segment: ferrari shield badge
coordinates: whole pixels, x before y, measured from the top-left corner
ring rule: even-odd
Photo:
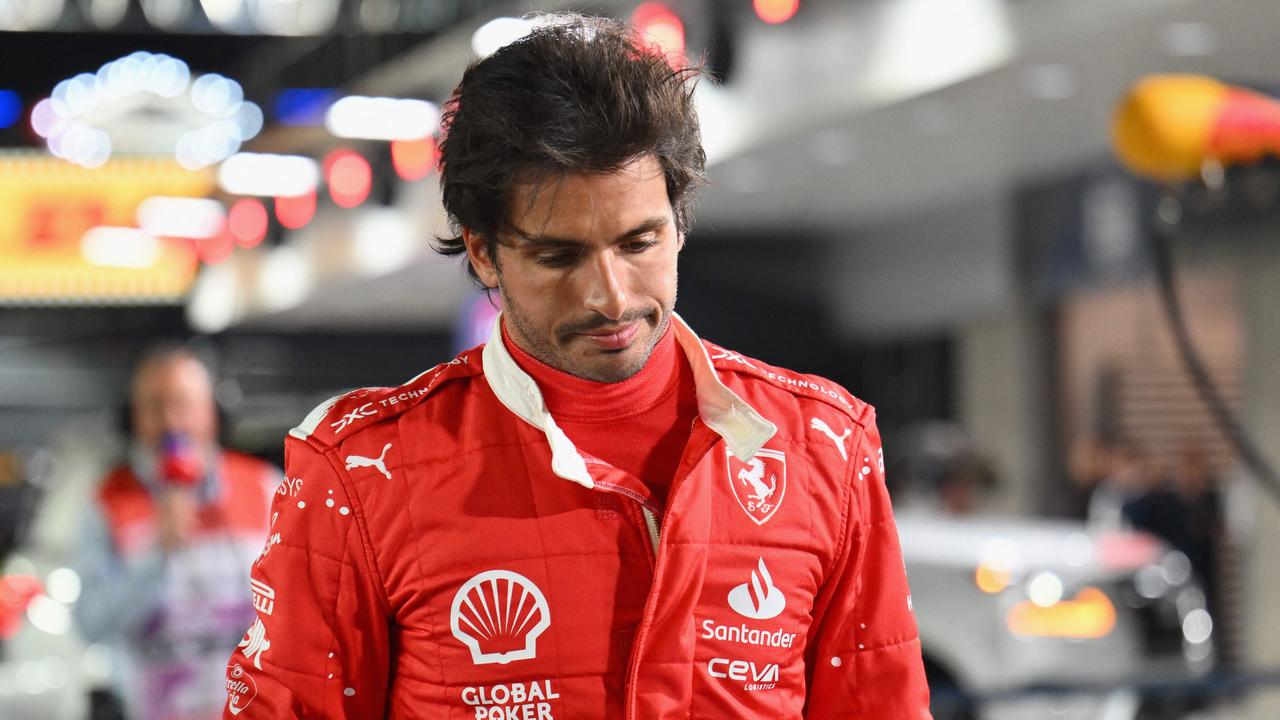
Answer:
[[[786,487],[786,460],[783,451],[761,449],[749,460],[744,462],[726,450],[729,481],[732,492],[741,508],[758,526],[768,522],[782,502]]]

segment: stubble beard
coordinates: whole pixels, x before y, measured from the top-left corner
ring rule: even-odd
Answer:
[[[592,367],[587,363],[578,363],[567,353],[538,331],[505,289],[500,272],[498,281],[502,302],[502,318],[509,320],[527,346],[525,350],[536,359],[551,367],[579,378],[604,383],[617,383],[634,376],[646,365],[657,344],[668,330],[674,309],[675,297],[673,292],[671,305],[660,308],[656,327],[647,341],[647,347],[627,363],[620,365],[610,365],[606,363],[603,367]],[[642,321],[649,325],[650,314]]]

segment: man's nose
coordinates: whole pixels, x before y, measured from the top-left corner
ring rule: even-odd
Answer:
[[[597,254],[586,268],[588,276],[585,281],[587,284],[584,303],[587,308],[611,320],[619,320],[626,311],[628,299],[624,287],[626,269],[620,259],[611,251],[605,251]]]
[[[189,424],[189,412],[182,404],[170,402],[165,405],[162,411],[162,421],[165,432],[186,432]]]

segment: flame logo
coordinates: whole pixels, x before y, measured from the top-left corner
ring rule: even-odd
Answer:
[[[450,617],[452,634],[470,650],[474,664],[505,664],[515,661],[536,658],[536,640],[550,625],[549,606],[542,592],[531,580],[517,573],[505,570],[490,570],[476,575],[459,588],[453,600]]]
[[[772,619],[780,614],[785,607],[786,601],[782,593],[773,583],[763,559],[759,557],[757,569],[752,571],[750,582],[735,587],[728,593],[728,601],[731,608],[744,617],[760,620]]]

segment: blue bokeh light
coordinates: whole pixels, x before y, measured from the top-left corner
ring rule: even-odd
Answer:
[[[289,88],[282,91],[276,96],[274,106],[276,121],[285,126],[323,126],[326,111],[339,97],[337,90],[329,88]]]
[[[16,91],[4,89],[0,89],[0,129],[6,129],[16,124],[22,116],[22,112],[23,104],[20,96]]]

